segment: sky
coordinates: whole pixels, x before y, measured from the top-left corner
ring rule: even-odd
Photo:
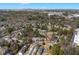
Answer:
[[[0,9],[79,9],[79,3],[0,3]]]

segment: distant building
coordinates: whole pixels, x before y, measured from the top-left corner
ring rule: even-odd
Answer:
[[[70,18],[79,17],[79,14],[71,14],[73,15],[69,15],[68,18]]]
[[[61,12],[48,12],[48,15],[59,15],[60,16],[64,14]]]
[[[46,36],[47,31],[45,30],[38,29],[40,35]]]
[[[42,45],[45,38],[38,37],[34,37],[33,36],[32,41],[38,44]]]
[[[4,26],[2,27],[0,27],[0,31],[2,31],[6,29]]]
[[[12,40],[10,36],[4,36],[6,37],[1,38],[10,43]]]

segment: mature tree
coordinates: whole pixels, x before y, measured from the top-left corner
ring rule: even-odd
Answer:
[[[14,29],[10,27],[7,27],[5,31],[6,31],[7,34],[11,34]]]
[[[53,55],[59,55],[60,53],[60,48],[59,44],[54,44],[52,48],[51,47],[51,52],[49,52]]]
[[[79,55],[79,47],[78,45],[75,49],[75,54],[78,55]]]

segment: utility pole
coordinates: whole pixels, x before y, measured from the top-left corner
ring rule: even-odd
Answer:
[[[48,31],[52,30],[51,29],[51,25],[50,16],[51,14],[49,12],[48,17],[49,17],[48,24]]]

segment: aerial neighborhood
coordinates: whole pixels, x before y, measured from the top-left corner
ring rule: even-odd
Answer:
[[[56,10],[58,9],[54,10],[41,10],[35,9],[37,10],[31,9],[27,9],[23,10],[0,10],[0,55],[79,55],[79,10],[62,10],[64,9]]]

